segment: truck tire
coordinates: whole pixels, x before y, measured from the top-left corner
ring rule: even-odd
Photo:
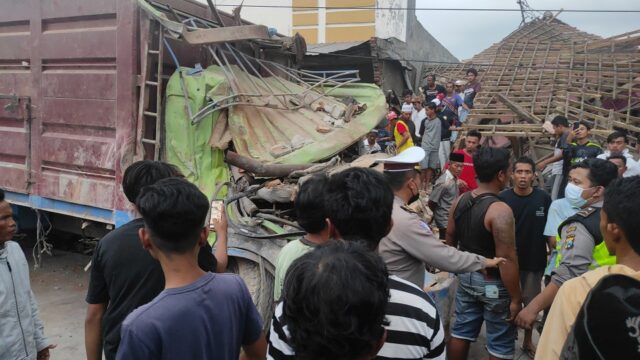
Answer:
[[[251,295],[253,301],[263,320],[265,333],[269,329],[273,312],[273,296],[274,276],[262,266],[258,263],[244,258],[234,257],[229,257],[228,271],[239,275],[244,281]]]

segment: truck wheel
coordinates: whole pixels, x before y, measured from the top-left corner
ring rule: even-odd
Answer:
[[[258,263],[247,259],[230,256],[227,271],[238,274],[244,281],[247,286],[253,301],[263,320],[265,333],[269,329],[273,312],[273,296],[274,276]]]

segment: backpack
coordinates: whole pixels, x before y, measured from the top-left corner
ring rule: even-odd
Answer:
[[[628,276],[619,274],[614,274],[603,277],[590,292],[587,297],[565,342],[560,358],[564,360],[615,359],[640,359],[640,281]]]

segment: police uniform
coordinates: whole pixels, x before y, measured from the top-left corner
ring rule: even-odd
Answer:
[[[420,217],[416,212],[407,207],[403,200],[396,196],[394,199],[392,216],[393,226],[389,234],[381,240],[378,249],[380,255],[386,263],[388,272],[412,283],[424,289],[425,271],[425,264],[450,272],[471,272],[483,269],[486,259],[479,255],[460,251],[441,242],[433,233],[430,228]],[[384,164],[384,172],[409,171],[414,171],[424,156],[424,150],[418,147],[412,147],[397,156],[379,161]]]
[[[577,213],[566,220],[559,226],[558,231],[560,238],[557,242],[556,249],[558,253],[554,269],[551,274],[551,281],[560,286],[566,281],[579,276],[591,270],[601,266],[616,264],[615,256],[610,255],[605,245],[599,226],[602,201],[581,210]]]

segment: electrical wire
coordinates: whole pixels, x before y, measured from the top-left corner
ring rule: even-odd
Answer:
[[[477,12],[521,12],[521,8],[442,8],[420,7],[394,7],[360,6],[303,6],[281,5],[255,5],[242,4],[242,8],[268,8],[304,10],[317,10],[321,9],[328,10],[390,10],[417,11],[454,11]],[[544,12],[583,13],[640,13],[640,9],[535,9],[535,11]],[[241,4],[226,4],[217,6],[221,7],[237,7]]]

